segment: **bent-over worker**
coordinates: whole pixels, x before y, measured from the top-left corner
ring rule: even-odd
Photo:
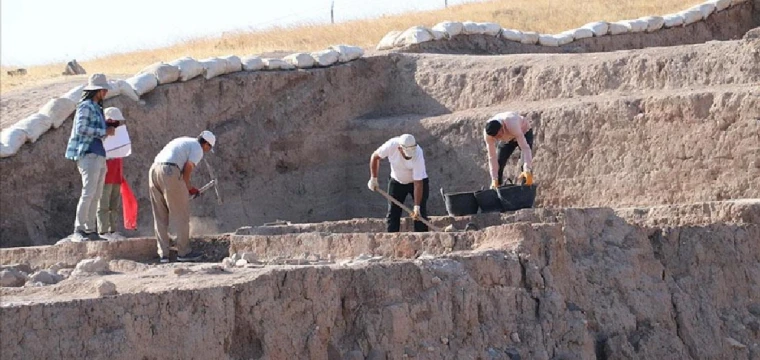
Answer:
[[[201,252],[192,251],[189,239],[189,203],[190,197],[199,195],[199,190],[191,185],[190,180],[191,174],[206,152],[211,151],[216,141],[214,134],[206,130],[201,133],[197,138],[187,137],[176,138],[168,143],[155,158],[149,172],[149,191],[154,219],[154,228],[158,244],[158,253],[162,263],[169,262],[170,240],[168,229],[170,218],[176,227],[177,261],[184,262],[198,261],[202,256]]]
[[[503,176],[504,168],[509,158],[516,148],[519,146],[523,163],[523,168],[517,180],[524,180],[525,185],[533,185],[532,163],[533,131],[528,120],[516,112],[504,112],[496,114],[490,119],[486,123],[483,136],[486,144],[491,180],[491,188],[497,188],[503,184]]]
[[[407,194],[411,194],[415,204],[411,216],[414,220],[414,232],[425,232],[429,229],[423,222],[419,221],[420,217],[427,218],[426,204],[429,193],[429,183],[422,149],[416,142],[415,138],[410,133],[389,139],[371,155],[370,164],[371,178],[368,183],[368,188],[374,192],[379,186],[377,177],[381,158],[388,158],[390,163],[391,171],[388,187],[388,194],[403,204]],[[387,232],[399,232],[402,209],[389,200],[387,216]]]

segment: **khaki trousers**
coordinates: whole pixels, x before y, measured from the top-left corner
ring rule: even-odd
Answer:
[[[105,184],[103,187],[103,191],[100,198],[97,215],[98,229],[101,234],[106,233],[112,233],[116,231],[117,227],[117,219],[120,194],[120,184]]]
[[[77,207],[75,223],[75,231],[81,231],[87,233],[91,233],[96,231],[97,219],[96,221],[98,204],[102,192],[107,169],[106,164],[106,158],[92,153],[90,153],[81,157],[77,162],[77,166],[81,176],[83,187]]]
[[[150,197],[154,219],[154,229],[158,244],[158,255],[164,257],[169,257],[171,241],[168,230],[171,221],[177,233],[176,242],[178,256],[184,256],[191,252],[189,240],[189,193],[179,168],[173,165],[159,164],[153,164],[150,169],[149,178]]]

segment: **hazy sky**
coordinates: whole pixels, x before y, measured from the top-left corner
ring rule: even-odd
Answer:
[[[314,23],[330,22],[329,12],[331,0],[291,0],[283,1],[247,0],[58,0],[0,0],[0,64],[25,66],[74,59],[82,60],[109,53],[156,47],[189,38],[207,35],[217,35],[230,30],[258,29],[278,25],[288,25],[305,22]],[[443,8],[445,0],[335,0],[335,22],[415,10],[422,10]],[[448,0],[449,6],[474,0]]]

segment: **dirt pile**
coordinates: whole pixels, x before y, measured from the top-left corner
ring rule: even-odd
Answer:
[[[472,251],[458,251],[432,258],[340,266],[269,266],[262,268],[222,268],[206,265],[165,265],[125,269],[107,277],[73,278],[45,288],[2,289],[1,325],[2,358],[145,358],[184,357],[248,359],[302,358],[333,359],[376,359],[409,357],[424,359],[485,358],[493,359],[622,358],[721,358],[754,359],[760,356],[760,281],[760,224],[744,222],[760,216],[757,200],[637,209],[568,209],[559,211],[550,221],[498,225],[465,235],[473,237]],[[101,298],[95,286],[103,279],[114,284],[119,295]],[[699,212],[712,212],[722,223],[691,224]],[[663,217],[679,219],[680,225],[651,226]],[[622,210],[638,218],[635,223],[618,215]],[[186,346],[171,349],[160,344],[180,342]],[[420,235],[404,234],[401,239],[417,236],[434,238],[436,234]],[[436,247],[425,245],[423,249],[434,255]],[[388,243],[394,239],[377,238],[377,243]],[[506,230],[518,226],[519,232]]]

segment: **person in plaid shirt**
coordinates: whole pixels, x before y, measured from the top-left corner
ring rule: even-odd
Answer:
[[[70,239],[75,242],[90,240],[104,240],[97,234],[96,223],[96,218],[98,203],[102,193],[106,172],[106,154],[102,139],[115,133],[115,127],[107,125],[101,104],[110,87],[104,74],[93,74],[89,79],[88,84],[83,90],[83,96],[77,107],[72,128],[65,155],[67,159],[75,161],[82,179],[82,192],[77,207],[74,232]]]

